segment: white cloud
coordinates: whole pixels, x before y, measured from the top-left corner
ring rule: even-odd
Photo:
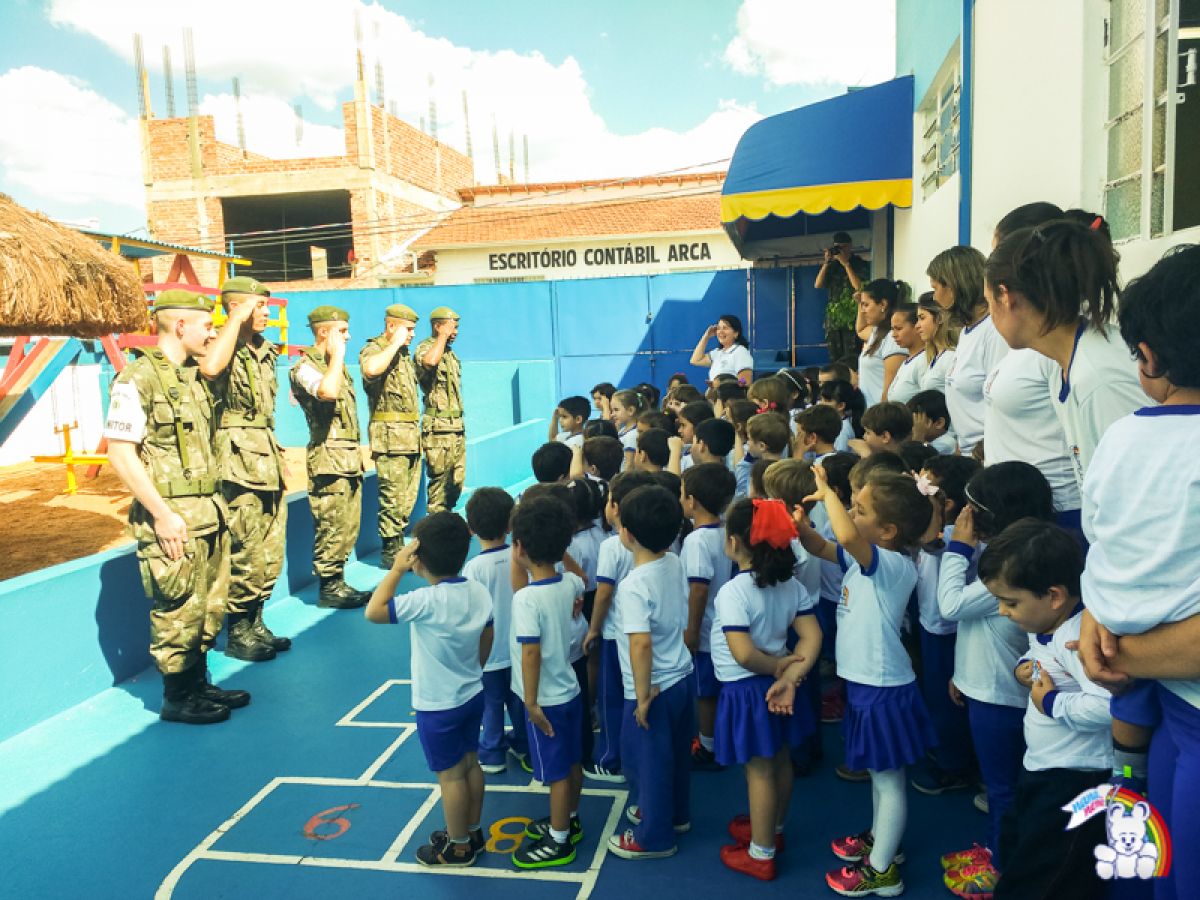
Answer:
[[[27,66],[9,70],[0,76],[0,120],[10,124],[0,131],[0,156],[5,182],[38,198],[73,207],[85,207],[96,202],[140,210],[144,208],[144,189],[141,182],[138,128],[135,119],[79,81],[46,69]]]
[[[274,158],[295,158],[345,155],[345,142],[342,128],[315,124],[306,120],[302,125],[300,142],[296,142],[296,117],[292,106],[280,98],[262,94],[250,95],[242,94],[241,107],[247,149]],[[238,142],[237,127],[237,102],[232,93],[206,96],[200,101],[200,114],[213,116],[217,140],[237,146]]]
[[[724,59],[735,71],[750,75],[762,74],[773,85],[872,85],[895,77],[895,0],[743,0],[737,16],[737,34],[725,49]]]

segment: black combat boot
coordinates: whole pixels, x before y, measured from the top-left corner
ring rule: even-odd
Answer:
[[[354,588],[343,579],[339,588],[343,595],[352,606],[346,608],[357,608],[363,606],[369,601],[373,591],[362,591]]]
[[[226,656],[244,661],[255,662],[267,661],[275,658],[276,652],[272,646],[261,641],[255,631],[251,616],[247,613],[231,613],[227,617],[227,642],[225,652]]]
[[[369,596],[361,597],[359,593],[345,583],[340,574],[320,578],[320,590],[318,600],[318,606],[322,608],[345,609],[352,609],[359,608],[364,605]]]
[[[260,643],[271,647],[278,652],[286,651],[291,648],[292,642],[290,638],[275,635],[265,624],[263,620],[263,612],[264,604],[262,600],[256,602],[252,616],[253,630]]]
[[[403,536],[395,536],[393,537],[383,537],[380,558],[380,566],[386,570],[391,570],[396,556],[403,547]]]
[[[199,725],[211,724],[226,721],[231,715],[227,706],[215,703],[196,694],[193,689],[196,675],[195,667],[179,673],[163,675],[164,696],[160,712],[160,720]]]
[[[250,704],[251,696],[249,692],[242,690],[227,690],[221,689],[211,683],[209,679],[206,661],[206,655],[202,655],[200,663],[189,671],[194,673],[193,690],[193,695],[216,704],[224,706],[230,709],[242,708]]]

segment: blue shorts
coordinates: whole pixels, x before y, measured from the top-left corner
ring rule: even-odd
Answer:
[[[554,730],[553,737],[548,736],[531,722],[526,710],[526,724],[530,749],[529,756],[534,779],[546,785],[568,778],[572,768],[582,763],[582,725],[584,706],[583,693],[563,704],[541,708]]]
[[[461,706],[452,709],[435,711],[416,711],[417,734],[431,771],[438,772],[452,768],[460,762],[465,755],[478,752],[481,721],[484,708],[484,693],[481,691]]]
[[[694,664],[696,683],[696,697],[715,698],[720,695],[721,683],[716,677],[712,661],[711,653],[706,651],[698,651],[694,658]]]
[[[1110,701],[1110,712],[1113,718],[1139,727],[1151,729],[1157,728],[1162,719],[1162,709],[1155,681],[1140,680],[1122,694],[1113,696]]]

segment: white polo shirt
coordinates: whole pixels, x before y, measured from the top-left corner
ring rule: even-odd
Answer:
[[[512,657],[512,690],[519,698],[525,699],[522,660],[522,644],[539,643],[541,650],[541,665],[538,686],[538,705],[545,707],[562,705],[579,694],[580,688],[570,661],[570,647],[574,630],[573,615],[575,601],[583,592],[583,582],[573,572],[530,583],[514,595],[510,650]]]
[[[946,403],[962,455],[969,455],[983,435],[985,406],[984,391],[985,383],[992,370],[1009,351],[1009,347],[997,331],[989,315],[975,325],[961,330],[953,366],[949,368],[945,383]]]
[[[708,586],[708,596],[699,635],[699,651],[710,652],[713,611],[716,596],[732,575],[733,562],[724,554],[725,534],[723,527],[718,523],[696,527],[684,540],[680,557],[688,584],[704,584]]]
[[[465,564],[462,570],[463,576],[484,586],[492,599],[494,636],[491,652],[482,670],[488,672],[507,668],[511,663],[509,648],[510,627],[513,596],[511,576],[511,548],[507,545],[489,550],[483,550]]]
[[[602,626],[602,637],[606,640],[616,640],[620,633],[615,614],[621,583],[632,568],[633,557],[629,550],[624,547],[620,540],[619,534],[612,534],[601,543],[598,556],[596,580],[598,584],[609,584],[614,588],[609,612]]]
[[[905,403],[922,390],[922,383],[928,371],[928,360],[924,351],[906,359],[901,365],[888,390],[888,402]]]
[[[729,632],[747,632],[754,646],[767,655],[781,657],[785,655],[788,630],[798,616],[812,613],[814,600],[794,578],[766,588],[757,586],[752,572],[741,572],[726,584],[717,595],[711,633],[712,660],[716,677],[723,682],[732,682],[754,677],[756,673],[744,668],[735,661],[725,634]]]
[[[692,657],[683,641],[688,615],[688,603],[682,564],[677,556],[668,552],[662,558],[632,569],[621,583],[619,601],[616,608],[620,633],[617,643],[625,700],[636,700],[636,695],[631,664],[629,634],[649,632],[652,648],[651,685],[665,691],[693,672]]]
[[[570,542],[567,552],[585,573],[585,591],[594,591],[596,587],[596,576],[598,563],[599,547],[596,534],[594,529],[590,528],[575,533]]]
[[[839,678],[876,687],[900,686],[912,682],[915,678],[910,659],[900,639],[900,627],[910,597],[916,585],[917,572],[914,560],[905,554],[873,546],[871,564],[865,569],[839,545],[837,551],[843,574],[842,594],[837,610],[837,634],[835,651]]]
[[[753,371],[754,364],[753,355],[747,347],[734,343],[728,348],[719,347],[709,352],[710,364],[708,379],[711,383],[718,375],[727,374],[737,376],[739,372],[748,369]]]
[[[868,353],[867,350],[881,326],[876,326],[871,338],[866,341],[860,354],[858,373],[859,388],[865,399],[868,408],[881,402],[885,378],[884,367],[884,360],[893,356],[907,356],[906,352],[896,342],[889,328],[882,341],[874,353]]]
[[[954,366],[957,356],[955,350],[947,349],[938,354],[932,362],[927,363],[920,387],[920,391],[931,390],[937,390],[945,393],[945,385],[948,374]]]

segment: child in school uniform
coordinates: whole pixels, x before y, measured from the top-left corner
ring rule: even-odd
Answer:
[[[480,767],[486,775],[505,772],[507,754],[511,753],[520,766],[528,771],[528,745],[524,723],[524,709],[520,696],[511,690],[512,662],[509,651],[509,636],[513,593],[510,575],[512,560],[507,538],[514,501],[506,491],[492,486],[476,489],[466,504],[467,524],[480,542],[480,552],[465,564],[462,571],[463,576],[484,585],[492,599],[494,628],[491,652],[483,667],[484,709],[479,748]],[[511,732],[504,731],[505,710],[513,727]]]
[[[632,558],[631,570],[620,585],[615,612],[619,634],[617,642],[624,700],[621,755],[630,787],[630,803],[625,816],[634,827],[609,837],[608,851],[625,859],[649,859],[673,855],[677,850],[676,835],[690,830],[690,748],[695,729],[695,698],[692,659],[682,639],[688,615],[683,569],[678,557],[667,550],[680,531],[683,516],[678,495],[656,484],[635,489],[620,500],[619,539]]]
[[[566,481],[569,477],[572,463],[573,447],[559,441],[550,441],[540,447],[531,456],[531,466],[535,479],[539,483],[560,483]]]
[[[793,442],[793,456],[817,463],[837,451],[834,445],[841,433],[842,420],[830,406],[817,404],[797,414],[795,419],[796,429]]]
[[[633,390],[622,390],[613,395],[611,404],[613,424],[618,428],[618,438],[622,444],[625,454],[622,471],[629,469],[632,464],[633,456],[637,449],[637,420],[639,415],[647,409],[646,400],[642,394]]]
[[[454,512],[439,512],[422,519],[414,528],[414,540],[397,553],[393,566],[375,589],[364,611],[367,620],[377,624],[410,623],[412,701],[416,714],[417,734],[431,771],[435,773],[442,791],[446,828],[432,833],[430,843],[417,848],[416,859],[424,866],[470,867],[485,847],[480,824],[485,780],[477,758],[484,703],[482,664],[489,656],[493,637],[492,602],[486,587],[459,575],[469,550],[471,536],[467,523]],[[412,570],[430,585],[397,595],[396,591],[401,578]]]
[[[688,598],[689,614],[684,636],[685,644],[693,654],[696,678],[698,737],[692,752],[692,765],[696,771],[716,771],[722,769],[714,757],[714,728],[720,684],[715,675],[711,653],[711,630],[714,601],[718,592],[731,576],[732,567],[724,552],[724,532],[720,521],[733,498],[735,483],[733,473],[720,463],[705,463],[689,468],[682,477],[681,498],[684,517],[692,521],[694,530],[684,539],[681,556],[689,592]]]
[[[912,553],[929,527],[933,514],[932,499],[920,490],[913,476],[879,470],[872,473],[854,498],[853,512],[848,514],[818,465],[814,470],[818,488],[812,498],[823,503],[837,542],[828,542],[807,525],[799,526],[802,543],[808,551],[824,559],[838,561],[844,572],[836,648],[838,675],[846,681],[847,695],[844,725],[847,767],[869,770],[874,801],[872,826],[860,833],[833,840],[831,848],[847,865],[826,873],[826,884],[844,896],[898,895],[904,888],[897,862],[902,862],[901,842],[908,817],[904,767],[920,760],[936,739],[908,655],[900,640],[900,626],[918,577]]]
[[[572,396],[564,399],[556,407],[549,426],[548,440],[564,443],[569,447],[581,446],[583,442],[583,428],[591,413],[591,404],[587,398],[580,396]]]
[[[584,588],[582,604],[579,614],[574,617],[570,651],[570,662],[575,672],[585,699],[585,712],[582,735],[583,761],[590,763],[594,748],[594,736],[591,712],[593,699],[588,657],[583,648],[593,610],[597,584],[596,577],[600,545],[605,535],[595,524],[597,515],[603,515],[604,493],[598,482],[585,478],[576,478],[568,484],[572,508],[575,515],[575,532],[566,551],[584,573]]]
[[[617,642],[619,634],[617,617],[610,614],[621,583],[632,568],[632,555],[620,541],[620,503],[634,489],[655,484],[649,473],[627,472],[619,475],[610,482],[605,514],[612,532],[600,545],[596,573],[597,588],[588,631],[584,641],[585,653],[599,642],[600,660],[597,682],[596,699],[600,730],[591,761],[585,761],[584,774],[590,779],[619,783],[626,782],[621,770],[621,739],[624,699],[622,691]]]
[[[520,502],[513,516],[513,555],[529,574],[529,583],[513,596],[510,652],[513,658],[512,688],[525,701],[527,729],[534,778],[550,787],[550,817],[529,823],[526,835],[533,839],[514,851],[512,861],[518,868],[533,869],[564,865],[575,860],[575,846],[584,836],[578,813],[582,782],[581,724],[584,718],[583,695],[568,658],[576,603],[584,591],[584,581],[571,572],[558,573],[576,519],[572,510],[555,496],[542,495]]]
[[[747,423],[747,437],[744,456],[737,464],[734,469],[737,485],[736,498],[747,497],[750,492],[750,475],[753,464],[762,459],[773,461],[781,459],[788,445],[791,435],[787,421],[781,414],[773,412],[764,412],[751,417]]]
[[[781,843],[793,782],[790,752],[816,730],[816,719],[807,703],[792,704],[797,684],[803,681],[816,661],[821,637],[813,611],[813,599],[793,575],[796,562],[791,547],[797,531],[783,501],[746,499],[737,502],[728,510],[724,551],[740,572],[717,593],[711,636],[714,669],[721,683],[716,730],[716,757],[722,765],[744,764],[749,793],[749,816],[735,816],[728,828],[736,843],[721,848],[721,860],[727,867],[762,880],[772,880],[776,875],[775,854]],[[794,631],[799,639],[794,656],[787,651],[788,631]]]
[[[662,429],[653,428],[640,432],[637,441],[637,448],[633,461],[633,469],[653,473],[665,469],[670,461],[669,439],[670,435]]]
[[[866,408],[866,403],[861,392],[848,381],[832,380],[821,383],[819,390],[819,403],[833,407],[842,419],[842,428],[838,438],[834,441],[835,449],[839,452],[849,451],[851,440],[861,436],[861,417]]]

